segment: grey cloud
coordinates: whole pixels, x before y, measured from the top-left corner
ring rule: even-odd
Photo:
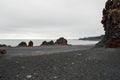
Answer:
[[[75,37],[77,38],[82,36],[99,35],[104,33],[102,26],[100,22],[101,18],[102,9],[104,6],[105,1],[103,0],[98,1],[94,0],[84,1],[86,0],[0,0],[0,37],[5,36],[2,34],[6,34],[8,36],[20,34],[22,35],[27,34],[34,34],[44,36],[49,38],[51,36],[53,37],[60,36],[59,34],[60,32],[61,36],[66,36],[69,38]],[[52,35],[55,34],[54,36]],[[33,37],[34,39],[34,36]]]

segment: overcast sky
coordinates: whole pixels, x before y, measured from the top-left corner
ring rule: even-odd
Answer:
[[[77,38],[81,37],[94,36],[104,34],[103,28],[101,23],[100,23],[102,15],[102,9],[104,8],[105,0],[0,0],[0,39],[43,39],[49,38],[50,39],[54,38],[58,38],[62,36],[66,38]]]

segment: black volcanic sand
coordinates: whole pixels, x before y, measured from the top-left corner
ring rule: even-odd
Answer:
[[[36,56],[21,56],[7,57],[7,55],[0,56],[0,80],[120,80],[120,49],[113,49],[95,48],[90,48],[92,49],[81,50],[77,51],[65,52],[54,54],[48,54]]]

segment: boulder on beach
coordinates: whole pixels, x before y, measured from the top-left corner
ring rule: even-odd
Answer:
[[[7,54],[7,51],[5,50],[0,50],[0,54]]]
[[[54,41],[52,40],[48,42],[47,41],[43,41],[41,45],[54,45]]]
[[[22,42],[18,44],[18,47],[27,47],[27,43],[26,42]]]
[[[67,41],[68,40],[62,37],[60,37],[60,38],[56,40],[55,44],[62,45],[68,45]]]
[[[108,0],[105,5],[105,8],[103,10],[103,14],[102,21],[101,21],[103,25],[105,32],[104,38],[95,46],[102,47],[112,48],[110,47],[115,48],[120,48],[120,44],[119,46],[120,42],[120,0]]]
[[[33,47],[33,41],[29,41],[28,46],[29,47]]]

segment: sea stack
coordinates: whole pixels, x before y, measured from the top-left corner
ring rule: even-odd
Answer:
[[[33,41],[29,41],[28,46],[29,47],[33,47]]]
[[[41,46],[48,45],[54,45],[54,41],[52,40],[48,42],[47,41],[43,41],[41,45]]]
[[[18,44],[18,47],[27,47],[27,43],[26,42],[22,42]]]
[[[108,0],[105,5],[105,8],[103,10],[103,15],[101,23],[102,23],[105,31],[105,36],[104,37],[96,46],[100,47],[113,48],[120,48],[120,0]]]
[[[56,40],[55,44],[60,45],[68,45],[68,43],[67,39],[63,38],[65,37],[60,37],[60,38]]]

